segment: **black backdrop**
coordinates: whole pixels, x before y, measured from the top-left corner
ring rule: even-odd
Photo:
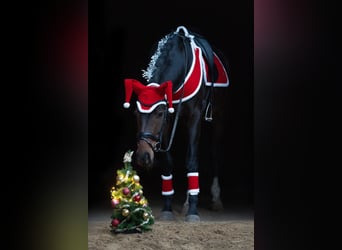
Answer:
[[[150,50],[153,44],[180,25],[184,25],[190,29],[205,36],[210,43],[221,50],[228,60],[230,83],[227,99],[226,141],[223,146],[227,155],[221,173],[222,197],[225,205],[240,204],[253,205],[254,189],[253,137],[253,1],[238,1],[226,3],[224,7],[211,1],[208,5],[188,2],[178,3],[174,0],[171,7],[166,3],[161,6],[143,3],[121,3],[120,7],[113,1],[95,1],[89,3],[89,90],[88,94],[89,140],[89,156],[88,189],[89,207],[109,206],[109,189],[115,182],[116,169],[123,167],[122,160],[123,154],[129,149],[134,150],[135,142],[135,122],[132,109],[124,110],[122,106],[124,99],[123,78],[134,78],[142,80],[141,70],[146,68],[150,58]],[[160,194],[160,172],[157,168],[151,171],[138,170],[147,198]],[[176,193],[182,199],[186,181],[181,154],[175,154],[177,169],[174,178]],[[211,163],[206,153],[206,147],[209,133],[202,133],[200,161],[201,166]],[[203,166],[200,171],[201,196],[205,198],[209,191],[209,180]],[[173,148],[185,147],[179,144],[177,133]]]
[[[10,100],[4,109],[14,108],[12,115],[2,123],[13,125],[14,133],[4,130],[15,144],[4,144],[6,149],[15,149],[14,156],[10,155],[4,176],[14,181],[3,182],[7,203],[4,213],[9,225],[27,229],[19,241],[14,237],[10,244],[23,244],[18,249],[46,249],[45,245],[61,245],[61,237],[66,236],[65,244],[80,244],[86,247],[87,214],[85,210],[88,193],[90,206],[102,203],[108,207],[108,188],[113,182],[114,169],[122,166],[121,159],[124,152],[132,143],[130,114],[122,111],[122,78],[140,76],[140,68],[145,68],[147,48],[167,32],[180,24],[195,27],[223,51],[230,60],[231,70],[230,106],[231,118],[227,146],[227,165],[224,184],[229,186],[230,194],[253,193],[252,179],[255,174],[255,249],[316,249],[334,249],[339,239],[336,231],[330,230],[340,214],[338,203],[334,202],[340,195],[340,154],[341,128],[340,109],[341,91],[338,49],[340,45],[335,32],[339,30],[340,10],[334,6],[308,1],[255,1],[255,28],[254,47],[255,57],[254,106],[252,110],[253,18],[252,2],[232,1],[209,1],[205,7],[197,0],[192,6],[188,1],[167,3],[166,1],[148,5],[144,3],[90,1],[79,4],[72,1],[35,1],[25,2],[24,8],[15,8],[5,25],[12,31],[8,40],[15,49],[8,49],[14,70],[9,79],[20,80],[13,84],[4,84],[3,87],[13,87],[13,92],[3,91]],[[89,27],[89,160],[83,153],[87,110],[80,103],[79,89],[70,83],[86,83],[86,40],[78,31],[85,35],[87,16]],[[159,194],[158,188],[149,188],[155,179],[143,178],[145,188]],[[255,141],[254,174],[252,164],[252,137]],[[254,110],[254,137],[251,130],[251,111]],[[22,100],[12,94],[23,93]],[[85,68],[75,72],[73,66]],[[227,202],[232,196],[224,194]],[[24,109],[27,119],[21,115]],[[23,211],[30,216],[22,217]],[[88,159],[89,175],[86,170]]]

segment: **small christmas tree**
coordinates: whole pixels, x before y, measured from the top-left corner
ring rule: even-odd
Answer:
[[[116,183],[116,187],[112,187],[110,191],[111,197],[111,203],[113,210],[111,225],[111,231],[116,233],[127,232],[142,232],[152,229],[148,226],[154,224],[154,219],[151,208],[148,205],[148,201],[143,195],[143,188],[140,182],[140,178],[133,169],[131,165],[131,159],[133,152],[130,150],[125,153],[123,160],[124,168],[117,170]]]

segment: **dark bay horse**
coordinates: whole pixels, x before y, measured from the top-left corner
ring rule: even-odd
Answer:
[[[211,187],[213,209],[219,209],[223,207],[220,197],[219,174],[219,160],[223,155],[224,141],[223,137],[224,127],[223,123],[226,97],[225,92],[229,83],[226,63],[217,50],[213,48],[205,38],[195,33],[189,31],[183,26],[179,26],[175,31],[168,34],[159,41],[147,69],[143,71],[142,75],[148,83],[145,84],[135,79],[124,79],[126,93],[124,107],[128,109],[133,92],[137,97],[136,105],[137,125],[137,147],[133,155],[133,165],[149,168],[153,166],[157,156],[162,167],[161,171],[162,193],[164,200],[164,206],[161,212],[161,219],[173,219],[171,202],[174,194],[173,183],[173,160],[170,151],[176,131],[187,129],[186,143],[187,149],[185,163],[188,183],[186,204],[187,206],[186,221],[199,221],[200,217],[197,209],[199,190],[199,147],[202,120],[212,123],[212,144],[207,146],[207,153],[212,153],[213,165],[209,166],[213,173],[213,179]],[[179,119],[185,127],[177,127]]]

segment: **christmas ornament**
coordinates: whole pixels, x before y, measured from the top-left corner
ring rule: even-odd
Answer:
[[[117,227],[120,223],[121,222],[117,219],[113,219],[111,223],[112,227]]]
[[[124,181],[124,176],[122,175],[118,175],[116,179],[117,183],[116,181],[116,184],[119,185]]]
[[[124,195],[128,195],[130,192],[129,188],[125,187],[122,191]]]
[[[140,179],[141,178],[137,175],[135,175],[134,174],[133,179],[135,183],[139,183]]]
[[[146,199],[143,194],[143,188],[140,182],[140,178],[132,167],[131,164],[131,159],[134,152],[129,150],[123,157],[124,168],[117,170],[116,182],[116,186],[110,189],[111,205],[113,209],[112,218],[110,225],[111,231],[115,233],[132,232],[141,232],[151,230],[150,226],[154,223],[154,217]]]
[[[139,195],[135,195],[133,198],[134,201],[139,202],[141,200],[141,196]]]
[[[113,200],[112,198],[111,204],[114,209],[120,202],[120,200],[115,198]]]
[[[143,213],[143,217],[146,221],[149,217],[149,214],[146,212]]]
[[[130,213],[128,209],[123,209],[122,211],[122,215],[125,217],[129,215],[129,213]]]

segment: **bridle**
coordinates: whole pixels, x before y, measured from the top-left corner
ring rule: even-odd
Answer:
[[[138,141],[144,141],[151,147],[154,152],[159,152],[161,148],[160,149],[161,142],[160,138],[156,137],[156,136],[149,132],[139,132],[137,137]],[[150,140],[150,139],[157,143],[154,144],[153,146],[152,142]]]
[[[175,135],[177,124],[178,124],[179,116],[181,110],[182,98],[184,93],[182,93],[176,112],[175,117],[173,124],[169,142],[167,147],[166,148],[162,148],[162,137],[167,120],[168,112],[167,113],[167,108],[165,108],[164,113],[164,117],[159,133],[158,132],[159,137],[155,136],[153,133],[149,132],[139,132],[137,136],[137,141],[145,141],[151,148],[154,152],[168,152],[171,148],[172,143]],[[185,92],[183,91],[184,85],[182,88],[182,92]],[[153,142],[155,142],[154,146]]]
[[[165,152],[169,150],[172,142],[170,143],[167,149],[163,149],[161,148],[162,142],[162,137],[165,125],[166,125],[167,114],[167,110],[165,107],[164,114],[162,124],[160,130],[158,134],[160,136],[157,136],[150,132],[139,132],[137,136],[137,141],[145,141],[151,148],[154,152]],[[170,141],[173,140],[173,136],[172,135]]]

